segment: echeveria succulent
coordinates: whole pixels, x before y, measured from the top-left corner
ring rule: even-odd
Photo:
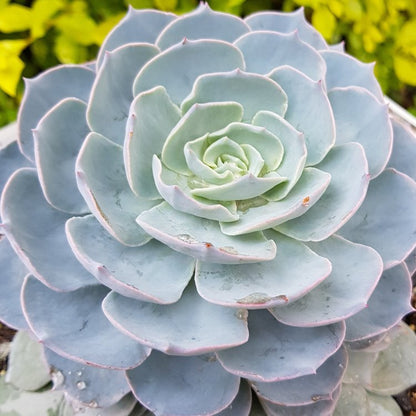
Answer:
[[[105,41],[95,62],[84,65],[66,65],[53,68],[28,81],[19,116],[18,153],[16,142],[1,152],[2,179],[9,177],[2,194],[1,211],[3,238],[0,255],[2,273],[0,316],[9,326],[27,330],[45,346],[45,358],[60,376],[57,385],[76,401],[127,415],[120,410],[130,390],[141,404],[156,415],[249,415],[254,393],[268,415],[331,415],[339,398],[349,351],[388,344],[386,336],[410,309],[412,257],[416,239],[415,137],[411,131],[390,117],[371,65],[361,63],[344,52],[341,46],[331,46],[305,21],[302,10],[292,13],[260,12],[243,19],[214,11],[203,3],[196,11],[179,17],[157,11],[132,9]]]

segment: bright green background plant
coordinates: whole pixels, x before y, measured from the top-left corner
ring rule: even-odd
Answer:
[[[15,119],[23,88],[22,76],[32,77],[42,70],[60,63],[80,63],[93,59],[106,34],[124,15],[129,5],[138,8],[153,8],[180,13],[188,12],[197,6],[197,0],[0,0],[0,126]],[[213,9],[243,15],[259,10],[272,9],[289,11],[304,5],[307,16],[328,42],[334,43],[344,40],[348,51],[365,62],[377,61],[375,71],[385,93],[416,114],[416,0],[212,0],[208,3]]]

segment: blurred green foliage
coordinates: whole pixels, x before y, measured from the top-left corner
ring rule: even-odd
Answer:
[[[124,15],[129,6],[137,8],[154,8],[179,14],[188,12],[197,6],[199,0],[0,0],[0,126],[15,119],[23,88],[22,77],[31,77],[49,67],[62,63],[81,63],[94,58],[101,43],[109,31]],[[408,109],[415,112],[416,82],[416,0],[208,0],[213,9],[242,16],[261,10],[271,9],[289,11],[304,5],[306,15],[329,43],[334,43],[344,40],[348,51],[363,61],[376,61],[376,74],[385,92]]]

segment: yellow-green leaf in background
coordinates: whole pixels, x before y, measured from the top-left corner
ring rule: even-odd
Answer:
[[[37,0],[33,3],[32,10],[32,14],[33,16],[31,24],[31,36],[34,40],[44,36],[46,32],[49,28],[51,24],[50,19],[58,12],[62,10],[65,6],[65,0]]]
[[[0,89],[1,89],[11,96],[16,96],[16,90],[24,65],[19,56],[21,52],[27,45],[27,40],[2,40],[0,43]]]
[[[331,40],[336,28],[336,19],[333,14],[329,11],[327,7],[321,6],[316,9],[313,14],[312,19],[312,23],[315,28],[322,34],[327,41],[331,41]]]
[[[345,2],[344,2],[340,0],[328,0],[328,7],[331,12],[338,18],[339,18],[342,16],[345,6]]]
[[[178,1],[176,0],[154,0],[154,3],[157,8],[163,11],[173,11],[176,9]]]
[[[77,12],[75,13],[67,14],[59,16],[55,21],[57,29],[61,31],[63,35],[64,35],[73,42],[77,43],[81,45],[90,45],[95,43],[95,32],[97,28],[97,25],[93,19],[86,14],[82,12]]]
[[[128,4],[137,9],[152,8],[153,6],[153,0],[128,0],[127,3]]]
[[[355,21],[360,20],[363,15],[364,11],[360,1],[358,0],[347,0],[346,3],[344,10],[345,16],[347,20],[351,21]]]
[[[413,19],[405,24],[402,28],[397,39],[394,54],[394,66],[396,74],[401,81],[411,85],[416,86],[416,19]]]
[[[60,62],[65,64],[76,63],[81,63],[85,62],[88,58],[86,47],[79,44],[73,41],[65,35],[61,34],[55,39],[54,51],[56,56]]]
[[[0,13],[0,31],[4,33],[10,33],[22,31],[26,30],[30,28],[31,22],[32,17],[30,8],[21,5],[15,4],[10,4],[3,8]]]

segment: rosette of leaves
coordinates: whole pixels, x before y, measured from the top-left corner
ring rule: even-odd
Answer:
[[[9,326],[27,330],[46,346],[46,360],[61,377],[58,386],[79,402],[105,408],[117,405],[130,390],[143,407],[157,415],[249,415],[254,394],[267,414],[332,414],[339,396],[349,349],[360,349],[380,342],[409,310],[416,230],[415,138],[409,130],[391,119],[370,65],[360,63],[337,47],[330,47],[305,20],[301,10],[290,14],[261,12],[243,19],[212,11],[203,3],[194,12],[181,16],[148,10],[131,10],[105,41],[94,64],[58,66],[28,81],[20,112],[18,141],[2,151],[1,169],[4,179],[13,171],[3,190],[1,204],[2,230],[6,237],[1,244],[2,283],[0,316]]]

